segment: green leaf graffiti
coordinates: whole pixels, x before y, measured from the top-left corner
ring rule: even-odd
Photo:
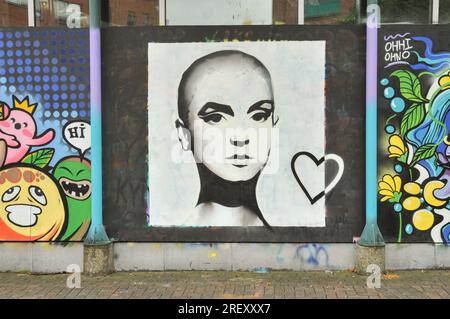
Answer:
[[[31,153],[26,156],[22,161],[24,163],[31,164],[37,166],[41,168],[45,168],[50,162],[53,157],[54,153],[54,149],[46,148],[48,149],[41,149]]]
[[[433,144],[427,144],[420,146],[415,153],[413,157],[413,162],[412,160],[411,166],[413,166],[419,162],[421,160],[427,159],[435,155],[436,150],[438,146],[439,145]]]
[[[397,160],[402,163],[405,163],[406,165],[408,158],[408,152],[406,152],[406,153],[400,156],[400,158],[399,156]]]
[[[428,102],[428,100],[422,97],[421,88],[420,82],[417,76],[413,73],[409,71],[405,70],[399,70],[392,73],[391,76],[397,77],[400,81],[400,92],[403,97],[408,100],[412,102],[419,103]]]
[[[390,203],[399,203],[401,199],[402,195],[402,192],[394,192],[393,195],[394,196],[390,199],[389,200]]]
[[[400,133],[403,138],[405,136],[407,132],[416,127],[424,120],[425,116],[425,108],[424,104],[414,104],[409,108],[407,109],[402,118],[400,128]]]

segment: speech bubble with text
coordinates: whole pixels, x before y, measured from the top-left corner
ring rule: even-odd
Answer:
[[[65,125],[63,129],[63,133],[64,139],[68,144],[79,151],[80,157],[83,157],[87,150],[91,149],[91,126],[89,122],[83,121],[73,121],[75,122],[70,122]]]

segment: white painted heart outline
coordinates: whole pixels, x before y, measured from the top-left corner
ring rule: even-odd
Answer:
[[[294,155],[291,161],[291,169],[296,180],[303,191],[311,203],[314,204],[320,199],[332,190],[338,184],[342,177],[344,172],[344,163],[343,159],[339,156],[335,154],[326,154],[325,156],[318,160],[315,156],[308,152],[299,152]],[[333,179],[325,189],[325,190],[313,197],[308,191],[300,179],[298,175],[295,167],[295,163],[297,159],[302,156],[306,156],[311,160],[318,166],[327,161],[335,161],[338,166],[338,171]]]
[[[329,193],[338,184],[342,177],[344,173],[344,162],[342,158],[336,154],[326,154],[325,157],[325,162],[330,160],[334,160],[337,163],[338,167],[338,172],[337,172],[335,177],[334,178],[325,189],[325,194]]]

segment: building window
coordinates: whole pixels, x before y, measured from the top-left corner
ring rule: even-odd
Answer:
[[[36,26],[52,26],[69,27],[67,26],[76,27],[87,27],[89,24],[88,18],[89,10],[89,0],[73,0],[69,1],[55,0],[34,0],[35,10],[35,16]]]
[[[305,24],[354,24],[358,22],[357,3],[360,0],[303,0],[304,4],[304,18]]]
[[[143,18],[142,25],[148,25],[150,24],[150,20],[149,15],[148,13],[143,13]]]
[[[341,13],[341,0],[305,0],[305,18],[311,18],[337,15]]]
[[[431,6],[430,4],[432,0],[378,0],[378,4],[380,8],[381,20],[381,24],[430,24],[431,11],[430,13]],[[366,15],[366,10],[367,0],[360,0],[361,15],[365,17]]]
[[[450,0],[440,0],[439,9],[439,23],[446,24],[450,23]]]
[[[381,23],[410,23],[425,24],[429,23],[430,15],[430,5],[429,1],[419,0],[396,0],[394,1],[390,0],[380,0],[379,4],[381,12]]]
[[[273,18],[272,12],[273,0],[249,0],[227,1],[195,0],[188,1],[184,0],[166,0],[165,5],[166,25],[268,25],[272,24]],[[279,0],[283,2],[288,0]]]
[[[128,13],[127,24],[128,26],[132,26],[136,25],[136,16],[134,12],[130,11]]]
[[[105,25],[113,26],[140,25],[159,25],[159,0],[101,0],[105,10],[102,13],[102,18]]]

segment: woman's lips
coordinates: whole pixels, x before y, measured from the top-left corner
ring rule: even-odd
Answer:
[[[232,164],[234,167],[241,168],[248,166],[248,161],[246,160],[254,159],[246,154],[241,155],[235,154],[231,156],[226,158],[228,160],[235,160],[233,164]]]
[[[246,159],[254,159],[246,154],[242,155],[235,154],[231,156],[226,158],[227,159],[243,160]]]

